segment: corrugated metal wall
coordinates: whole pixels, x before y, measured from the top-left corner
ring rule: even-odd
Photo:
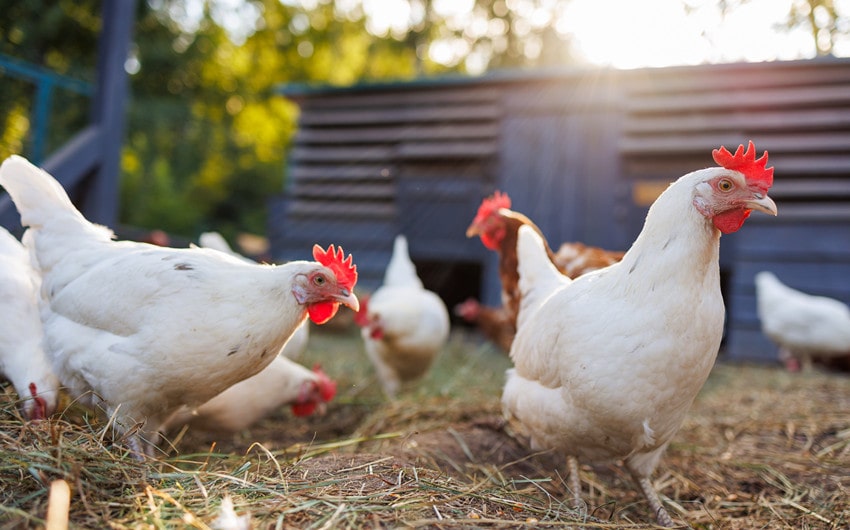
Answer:
[[[641,229],[647,207],[662,188],[686,172],[713,165],[711,150],[723,144],[731,148],[752,138],[759,150],[768,149],[777,174],[773,195],[781,211],[777,219],[754,215],[741,232],[723,238],[721,259],[729,316],[727,351],[737,358],[774,359],[776,349],[758,332],[753,283],[754,272],[768,268],[793,287],[850,301],[850,60],[820,60],[619,71],[601,70],[499,74],[477,80],[447,80],[315,90],[294,94],[302,109],[301,127],[290,159],[289,188],[273,208],[270,231],[274,256],[279,259],[304,258],[313,242],[338,242],[356,254],[366,288],[378,286],[396,232],[409,235],[413,257],[426,273],[425,283],[440,291],[449,303],[478,290],[476,273],[454,267],[460,263],[480,267],[481,294],[485,302],[497,304],[499,288],[494,256],[463,234],[482,197],[497,188],[510,193],[515,209],[529,215],[542,229],[553,246],[575,240],[612,249],[626,249]],[[464,277],[463,288],[451,282],[451,275]]]

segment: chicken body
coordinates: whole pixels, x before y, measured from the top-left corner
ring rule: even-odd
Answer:
[[[0,309],[3,316],[0,320],[0,373],[10,380],[20,398],[20,409],[25,419],[43,419],[55,411],[58,398],[59,382],[53,371],[43,345],[43,329],[39,311],[39,291],[41,280],[37,271],[32,267],[27,249],[6,230],[0,227]]]
[[[395,398],[403,383],[421,378],[426,373],[445,345],[448,338],[450,325],[448,313],[444,303],[436,294],[425,289],[408,254],[406,239],[401,235],[396,237],[392,256],[387,268],[382,286],[365,302],[357,319],[368,355],[377,372],[385,394]]]
[[[309,332],[310,334],[309,322],[305,320],[303,324],[297,328],[295,332],[289,339],[281,352],[282,355],[292,360],[296,360],[302,355],[306,348],[309,341]],[[202,233],[199,237],[199,245],[204,248],[213,249],[244,260],[249,263],[255,263],[254,261],[244,256],[233,250],[222,235],[214,231]]]
[[[815,360],[850,358],[850,307],[838,300],[821,296],[814,296],[794,289],[784,284],[771,272],[763,271],[756,274],[757,309],[763,333],[780,347],[780,359],[790,366],[794,361],[801,362],[804,369],[809,369]]]
[[[579,242],[564,242],[551,258],[553,263],[561,273],[573,279],[585,274],[611,265],[621,260],[625,252],[620,251],[612,251],[586,245]]]
[[[518,421],[531,439],[533,448],[562,450],[569,456],[572,493],[579,502],[578,460],[597,461],[623,460],[647,499],[660,524],[670,527],[673,523],[648,480],[712,368],[722,337],[725,311],[719,283],[719,242],[721,233],[737,230],[752,208],[775,214],[775,206],[765,193],[771,182],[725,168],[711,168],[687,174],[671,185],[651,207],[642,232],[620,262],[572,280],[560,274],[548,258],[544,242],[531,227],[520,227],[518,245],[521,304],[517,334],[510,353],[516,367],[509,371],[501,402],[507,416]]]
[[[516,332],[516,323],[521,301],[521,294],[518,283],[517,243],[519,227],[530,226],[542,239],[547,257],[561,273],[571,278],[608,266],[620,260],[624,253],[588,246],[578,242],[564,242],[556,253],[552,251],[542,232],[532,220],[525,215],[510,209],[510,198],[505,194],[497,192],[492,196],[484,199],[475,218],[466,231],[467,237],[479,236],[486,247],[497,252],[499,258],[498,267],[501,286],[502,308],[484,308],[476,313],[466,312],[476,317],[476,323],[485,335],[497,344],[508,350]]]
[[[197,407],[234,384],[253,375],[272,362],[289,337],[308,316],[322,323],[333,316],[341,303],[358,309],[358,303],[351,291],[357,276],[350,262],[332,261],[314,250],[314,256],[322,256],[323,263],[300,261],[277,267],[251,264],[211,249],[170,249],[142,243],[112,241],[112,231],[89,223],[72,204],[59,183],[20,157],[13,156],[0,166],[0,183],[7,189],[21,214],[22,224],[30,227],[42,279],[46,307],[42,314],[48,354],[55,372],[76,398],[103,407],[136,455],[151,454],[163,422],[182,406]]]

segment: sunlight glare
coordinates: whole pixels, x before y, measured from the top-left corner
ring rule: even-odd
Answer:
[[[801,31],[779,32],[775,27],[782,23],[789,12],[792,0],[750,0],[723,16],[714,0],[692,0],[688,2],[691,12],[687,13],[685,3],[680,0],[658,0],[635,2],[616,0],[572,0],[565,8],[555,27],[562,34],[571,34],[580,54],[589,62],[621,68],[653,67],[743,60],[756,61],[810,57],[814,55],[814,47],[809,36]]]

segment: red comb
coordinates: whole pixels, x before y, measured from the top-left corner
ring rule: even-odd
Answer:
[[[350,290],[352,290],[357,281],[358,276],[356,267],[353,263],[353,258],[350,254],[345,258],[343,249],[340,247],[336,250],[332,243],[327,250],[323,250],[317,243],[313,248],[313,256],[316,261],[329,268],[335,274],[338,284]]]
[[[333,399],[336,393],[336,383],[332,380],[324,373],[319,364],[313,366],[313,372],[317,374],[318,379],[317,384],[321,397],[324,402],[328,402]]]
[[[497,190],[493,195],[482,200],[473,223],[479,222],[496,212],[502,208],[511,208],[511,199],[506,193],[502,193]]]
[[[768,154],[767,150],[760,158],[756,159],[756,152],[753,142],[749,141],[746,152],[743,145],[739,145],[734,155],[733,155],[724,147],[712,151],[714,161],[723,167],[727,169],[741,172],[745,175],[749,183],[755,184],[766,192],[772,186],[774,169],[773,167],[767,168]]]

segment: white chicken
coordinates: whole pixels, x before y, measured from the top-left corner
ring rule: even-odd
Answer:
[[[282,355],[292,360],[297,360],[302,355],[306,348],[309,341],[309,322],[305,320],[303,324],[297,328],[295,332],[289,339],[281,352]],[[213,231],[202,233],[199,237],[199,245],[204,248],[214,249],[245,260],[250,263],[254,263],[254,261],[234,251],[220,233]]]
[[[504,413],[530,436],[532,448],[562,450],[568,457],[571,489],[577,506],[580,502],[578,460],[603,461],[623,459],[661,525],[672,526],[672,519],[662,505],[649,478],[711,370],[721,341],[725,311],[719,283],[719,243],[721,234],[737,231],[753,209],[776,215],[776,205],[766,194],[772,183],[773,168],[766,168],[767,154],[756,161],[752,142],[745,154],[742,145],[733,156],[724,147],[713,152],[719,166],[688,173],[669,186],[650,208],[642,231],[621,262],[572,280],[558,273],[548,258],[541,238],[531,228],[521,227],[518,245],[521,302],[517,334],[510,353],[516,367],[508,371],[502,401]]]
[[[395,239],[392,255],[386,270],[382,286],[367,299],[365,298],[355,320],[362,328],[361,332],[367,353],[378,374],[383,390],[388,397],[395,398],[403,383],[421,378],[429,369],[447,342],[450,327],[448,311],[441,298],[434,293],[425,289],[409,256],[406,237],[399,235]]]
[[[89,223],[71,202],[60,183],[19,156],[12,156],[0,166],[0,182],[8,191],[21,214],[21,222],[31,230],[47,306],[42,316],[46,341],[46,351],[59,378],[75,397],[102,407],[137,458],[152,454],[161,425],[181,406],[197,407],[236,383],[255,374],[272,362],[287,340],[308,316],[316,323],[324,323],[335,315],[341,304],[360,309],[353,291],[357,274],[350,255],[346,260],[342,249],[313,247],[315,262],[297,261],[280,266],[251,264],[218,251],[197,248],[174,249],[127,241],[113,242],[111,230]]]
[[[763,333],[780,347],[780,359],[792,368],[796,362],[802,363],[802,369],[810,369],[814,359],[824,359],[844,357],[850,357],[850,307],[838,300],[822,296],[815,296],[794,289],[784,284],[771,272],[761,271],[755,277],[757,300],[757,309]]]
[[[43,330],[39,311],[38,294],[41,282],[38,272],[32,268],[28,250],[9,232],[0,227],[0,310],[3,316],[0,320],[0,373],[10,380],[18,395],[22,417],[31,420],[44,419],[55,411],[58,399],[59,385],[43,346]]]

